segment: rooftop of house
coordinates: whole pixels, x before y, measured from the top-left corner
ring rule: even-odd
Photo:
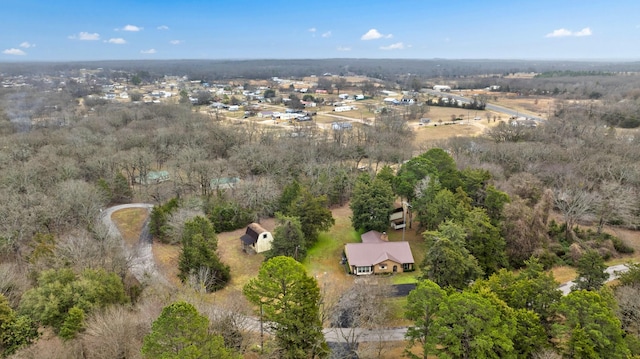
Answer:
[[[369,266],[378,264],[387,260],[391,260],[397,263],[414,263],[414,259],[408,242],[404,241],[400,242],[387,242],[386,233],[381,233],[377,231],[370,231],[361,235],[362,243],[349,243],[345,245],[345,251],[349,264],[353,266]]]
[[[258,238],[261,233],[267,232],[260,224],[256,223],[252,223],[247,226],[247,228],[245,234],[240,237],[241,241],[246,244],[252,244],[256,243]]]

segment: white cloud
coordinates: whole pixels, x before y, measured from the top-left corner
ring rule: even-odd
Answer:
[[[6,49],[2,51],[3,54],[19,56],[24,56],[27,54],[23,50],[15,48],[9,48],[11,49]]]
[[[338,51],[351,51],[351,47],[343,46],[339,46],[335,49]]]
[[[169,30],[169,27],[165,25],[160,25],[162,26],[158,26],[157,29],[158,30]]]
[[[23,48],[29,48],[37,46],[34,44],[32,44],[28,42],[22,42],[19,46]]]
[[[388,46],[381,46],[380,49],[383,50],[401,50],[405,48],[405,46],[402,41],[397,43],[395,43]]]
[[[80,32],[79,34],[75,35],[71,35],[67,38],[76,40],[75,39],[83,41],[96,41],[100,39],[100,35],[98,33]]]
[[[572,32],[566,29],[562,28],[560,29],[554,30],[554,31],[546,35],[546,37],[562,37],[571,36]]]
[[[376,29],[370,29],[368,32],[361,36],[361,40],[369,40],[378,39],[382,37],[383,35],[379,33]]]
[[[324,39],[325,38],[331,37],[332,33],[331,31],[328,31],[324,33],[321,35]]]
[[[141,50],[140,53],[143,54],[155,54],[157,51],[156,50],[152,48],[153,49],[145,50]]]
[[[172,40],[168,42],[173,45],[178,45],[183,43],[183,40]]]
[[[124,28],[118,29],[116,29],[116,31],[120,30],[124,31],[133,32],[138,32],[144,30],[142,29],[144,28],[133,25],[128,24],[123,27]]]
[[[575,32],[573,32],[567,29],[563,28],[557,29],[552,32],[547,34],[545,37],[549,38],[558,37],[568,37],[572,36],[579,37],[588,36],[592,35],[592,31],[588,26],[587,28],[583,28],[582,30]]]
[[[361,40],[371,40],[383,38],[392,38],[393,36],[392,34],[388,34],[386,35],[382,34],[376,29],[370,29],[368,32],[361,36]]]
[[[314,27],[311,28],[310,29],[309,27],[308,32],[314,33],[318,30]]]
[[[574,36],[580,37],[584,36],[588,36],[592,35],[592,32],[590,28],[588,27],[587,27],[575,33],[574,32]]]
[[[110,38],[109,40],[105,41],[105,42],[113,44],[125,44],[127,43],[125,39],[121,38]]]

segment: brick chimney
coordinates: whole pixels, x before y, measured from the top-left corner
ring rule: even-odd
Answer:
[[[380,237],[382,241],[388,241],[388,236],[386,232],[382,232],[381,237]]]

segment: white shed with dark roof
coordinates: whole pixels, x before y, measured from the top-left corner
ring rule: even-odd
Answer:
[[[252,223],[247,226],[245,234],[240,237],[241,243],[244,251],[252,251],[258,253],[264,252],[270,250],[272,246],[273,238],[272,234],[257,223]]]

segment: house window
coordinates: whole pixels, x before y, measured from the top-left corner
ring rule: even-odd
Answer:
[[[356,273],[359,274],[370,274],[372,271],[372,267],[370,266],[360,266],[356,267]]]
[[[404,263],[402,265],[403,267],[403,271],[411,270],[412,266],[412,264],[410,263]]]
[[[379,267],[382,271],[383,270],[387,269],[387,265],[386,264],[383,264],[379,265]]]

